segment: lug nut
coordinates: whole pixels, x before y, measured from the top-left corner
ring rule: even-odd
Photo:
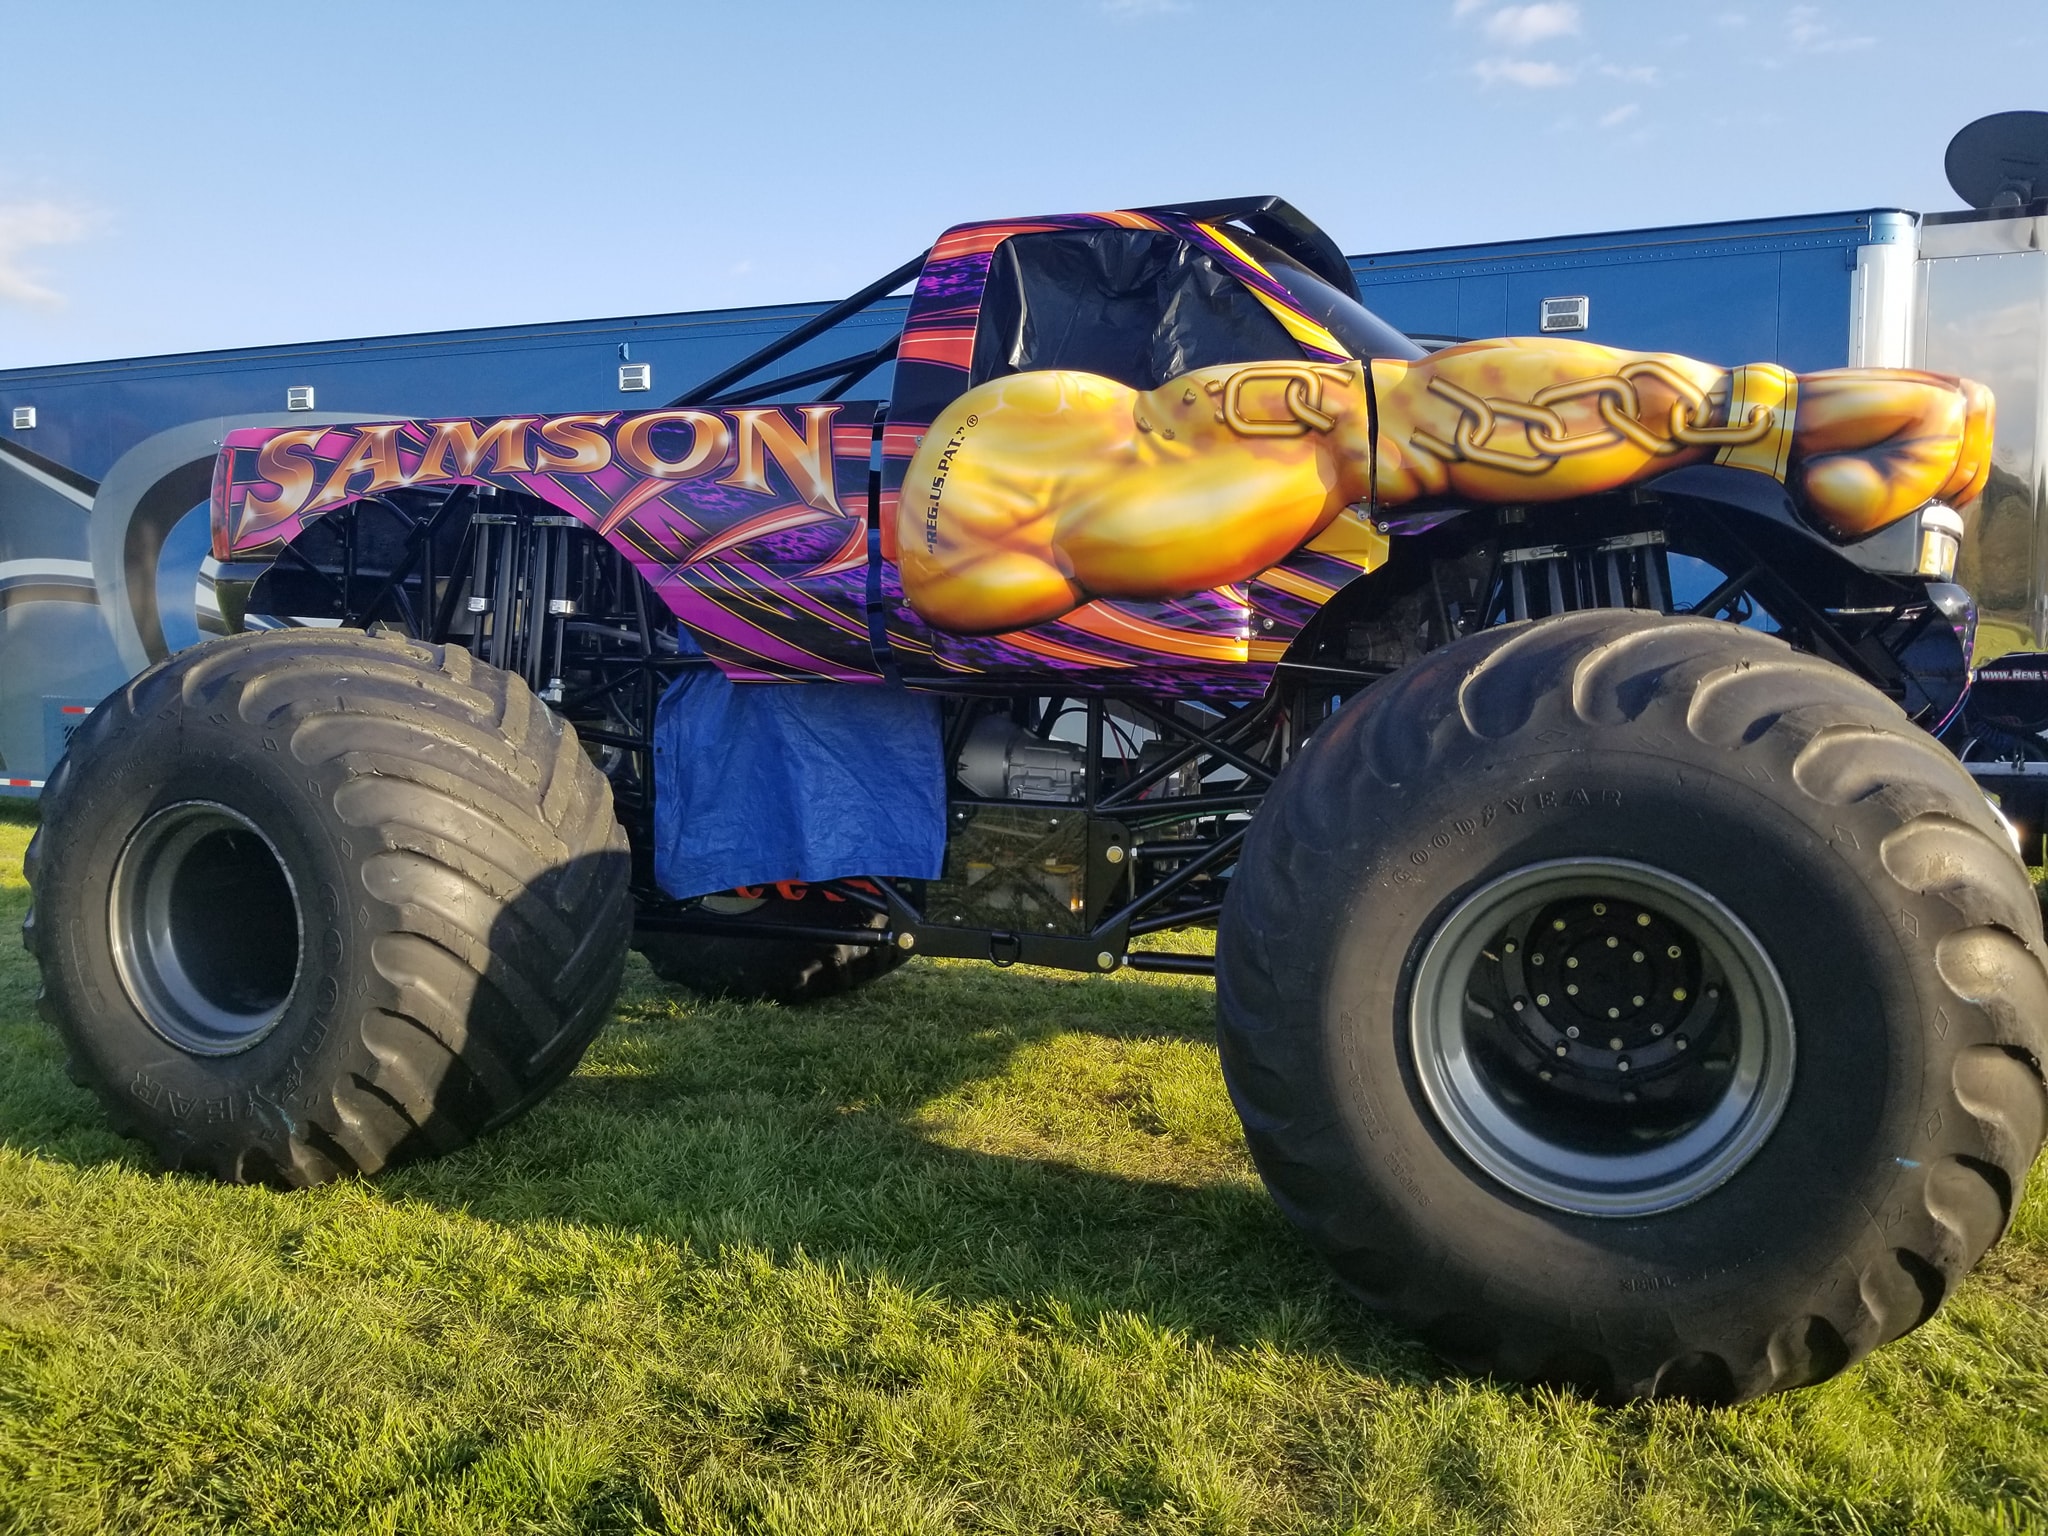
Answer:
[[[1646,957],[1644,951],[1637,950],[1632,953],[1632,958],[1635,963],[1643,963]]]
[[[1629,1071],[1631,1067],[1630,1061],[1626,1057],[1622,1057],[1617,1060],[1616,1066],[1618,1071],[1625,1072]]]
[[[1607,1010],[1607,1014],[1610,1019],[1618,1019],[1620,1011],[1617,1007],[1611,1007]]]
[[[1638,926],[1648,926],[1652,920],[1648,913],[1639,913],[1637,919]]]
[[[1579,964],[1579,960],[1575,957],[1568,957],[1565,963],[1567,968],[1574,969],[1578,968]]]
[[[1568,1038],[1573,1039],[1579,1038],[1581,1032],[1578,1026],[1568,1026],[1565,1032]]]
[[[1576,983],[1571,983],[1566,985],[1566,994],[1574,996],[1578,994],[1579,988]]]
[[[1610,935],[1606,940],[1607,947],[1612,948],[1617,948],[1619,942],[1617,937]]]
[[[1592,912],[1596,915],[1606,915],[1607,908],[1604,903],[1597,902],[1592,905]]]
[[[1608,1043],[1609,1049],[1617,1052],[1623,1049],[1625,1042],[1621,1037],[1611,1037]]]
[[[1527,1002],[1526,998],[1520,997],[1516,997],[1512,1002],[1512,1008],[1516,1011],[1522,1011],[1526,1008]]]
[[[1641,995],[1632,995],[1631,1000],[1632,1006],[1637,1007],[1642,1007],[1645,1002],[1645,998]]]
[[[1566,925],[1563,919],[1554,919],[1552,925],[1553,930],[1560,931],[1564,930]]]
[[[1536,1000],[1539,1006],[1548,1006],[1550,1002],[1550,998],[1548,994],[1539,993]]]
[[[1684,1051],[1688,1049],[1689,1043],[1685,1036],[1674,1036],[1674,1048],[1680,1051]]]
[[[1681,948],[1675,944],[1667,948],[1667,956],[1672,959],[1676,959],[1681,958],[1682,954]]]
[[[1554,1054],[1561,1058],[1567,1056],[1568,1052],[1568,1047],[1564,1044],[1560,1043],[1554,1049]]]
[[[1650,1026],[1650,1032],[1653,1037],[1661,1037],[1665,1031],[1665,1026],[1661,1023],[1655,1023]]]
[[[1686,989],[1682,987],[1673,988],[1672,995],[1673,1000],[1678,1001],[1685,1001],[1688,995]]]

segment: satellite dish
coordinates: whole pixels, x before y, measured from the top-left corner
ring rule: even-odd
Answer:
[[[2020,110],[1988,115],[1966,125],[1950,140],[1945,157],[1945,172],[1950,185],[1965,202],[1978,209],[2016,208],[2048,196],[2048,112]]]

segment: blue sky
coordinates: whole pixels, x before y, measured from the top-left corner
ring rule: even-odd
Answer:
[[[2011,0],[1807,4],[1421,0],[1398,4],[1176,0],[724,5],[442,0],[272,4],[0,0],[0,367],[202,348],[837,296],[907,258],[958,219],[1275,191],[1295,201],[1352,252],[1865,206],[1954,207],[1940,161],[1952,131],[1985,111],[2048,106],[2048,6]]]

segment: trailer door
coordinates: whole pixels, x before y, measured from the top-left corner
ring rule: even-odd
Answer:
[[[1913,367],[1973,378],[1992,389],[1997,404],[1991,479],[1975,507],[1964,509],[1966,536],[1957,576],[1978,602],[1980,618],[1974,663],[1978,665],[2010,651],[2048,649],[2048,541],[2041,538],[2044,351],[2048,351],[2048,250],[2040,249],[2047,219],[1936,215],[1923,226]]]

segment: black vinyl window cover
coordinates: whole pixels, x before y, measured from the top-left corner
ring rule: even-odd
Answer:
[[[1206,253],[1171,234],[1116,228],[1037,232],[1007,239],[993,254],[980,312],[971,369],[972,384],[1022,371],[1064,369],[1102,375],[1137,389],[1151,389],[1188,370],[1215,365],[1300,357],[1300,351],[1280,323],[1240,282]]]
[[[1097,374],[1139,389],[1152,389],[1193,368],[1301,357],[1300,349],[1270,310],[1211,255],[1172,234],[1116,228],[1040,232],[1013,237],[993,252],[980,312],[970,374],[973,385],[1016,372],[1061,369]],[[1420,358],[1424,350],[1266,240],[1233,233],[1293,293],[1298,305],[1358,357]]]

